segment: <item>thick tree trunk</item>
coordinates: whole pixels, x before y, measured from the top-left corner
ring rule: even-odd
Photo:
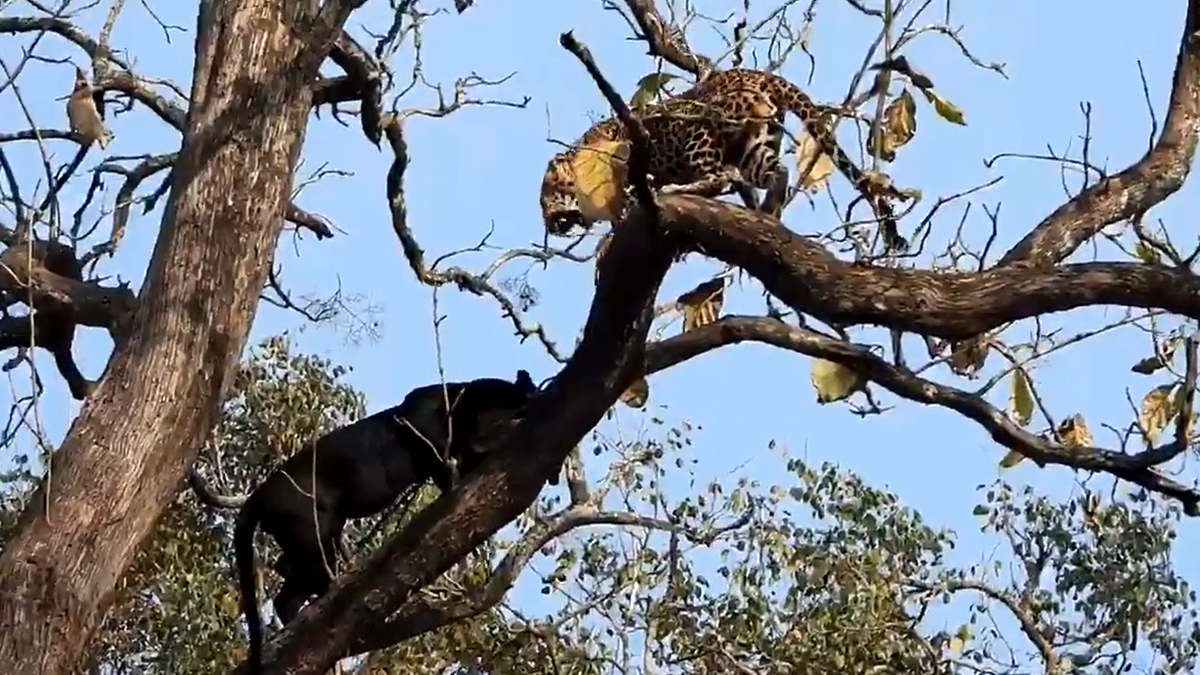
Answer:
[[[74,422],[54,464],[52,478],[42,486],[22,518],[19,531],[0,556],[0,672],[9,675],[69,675],[108,608],[115,585],[168,502],[175,494],[186,469],[212,428],[225,386],[244,346],[279,233],[310,108],[311,86],[330,37],[313,35],[315,4],[282,0],[215,0],[202,6],[186,142],[174,173],[172,193],[126,343],[114,355],[103,383]]]

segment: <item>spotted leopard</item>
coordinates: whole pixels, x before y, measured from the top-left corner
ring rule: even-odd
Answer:
[[[739,170],[745,186],[768,190],[761,209],[778,215],[787,191],[787,169],[778,161],[782,147],[784,115],[789,111],[797,115],[823,152],[831,157],[835,165],[870,202],[881,219],[886,241],[902,243],[887,197],[904,198],[895,188],[886,187],[882,190],[843,151],[823,120],[829,110],[814,103],[799,87],[775,73],[749,69],[732,69],[714,72],[704,82],[663,103],[640,110],[637,115],[647,127],[651,140],[653,186],[686,185],[721,175],[731,169]],[[549,233],[566,234],[576,225],[589,229],[593,223],[580,212],[573,188],[572,160],[576,151],[572,148],[551,158],[543,179],[540,198],[544,225]],[[576,148],[601,140],[625,140],[625,127],[613,116],[594,125],[583,134]]]
[[[775,121],[772,109],[748,106],[737,115],[728,113],[732,106],[714,97],[707,99],[674,99],[640,109],[637,114],[650,139],[649,183],[656,188],[686,185],[695,193],[716,196],[734,188],[742,193],[752,187],[768,190],[763,209],[778,212],[786,193],[788,174],[779,159],[779,144],[772,140],[782,135],[782,128]],[[572,163],[576,150],[569,150],[556,156],[549,163],[542,187],[541,203],[547,230],[555,234],[566,234],[575,224],[589,229],[594,223],[580,211],[573,189],[574,177]],[[626,127],[614,117],[593,125],[575,146],[582,147],[604,140],[622,141],[627,138]]]

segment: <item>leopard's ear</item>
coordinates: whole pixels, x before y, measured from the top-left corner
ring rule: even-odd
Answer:
[[[531,376],[528,371],[521,369],[517,371],[515,383],[518,387],[528,391],[535,391],[537,387],[532,380]]]

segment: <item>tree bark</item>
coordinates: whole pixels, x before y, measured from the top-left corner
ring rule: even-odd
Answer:
[[[350,9],[317,19],[315,4],[285,0],[215,0],[201,4],[191,102],[184,146],[174,171],[172,192],[126,340],[116,349],[103,382],[83,408],[53,462],[53,469],[22,516],[18,532],[0,555],[0,671],[10,675],[67,675],[73,671],[110,604],[114,587],[160,515],[214,424],[223,392],[243,348],[274,251],[291,190],[293,170],[301,149],[318,65]]]

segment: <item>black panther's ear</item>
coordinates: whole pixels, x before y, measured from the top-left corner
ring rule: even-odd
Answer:
[[[536,390],[537,388],[535,384],[534,384],[528,371],[521,369],[517,373],[515,384],[523,389],[530,390]]]

